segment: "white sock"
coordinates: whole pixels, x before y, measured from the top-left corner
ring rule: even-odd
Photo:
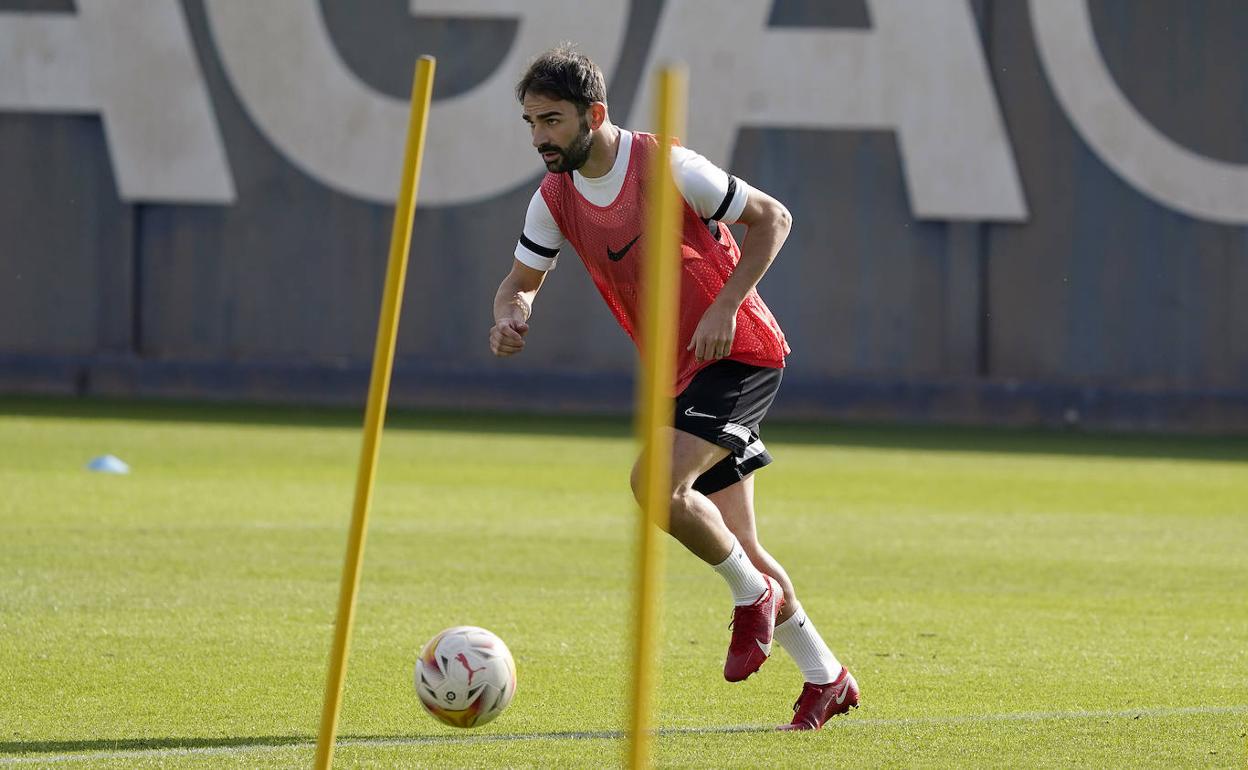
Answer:
[[[784,622],[776,626],[774,632],[774,638],[796,662],[807,682],[821,685],[833,682],[840,673],[843,667],[818,633],[813,624],[806,616],[804,610],[800,610]]]
[[[712,567],[726,581],[733,594],[734,604],[738,606],[751,604],[758,600],[767,589],[768,584],[762,573],[755,568],[744,552],[739,542],[734,537],[732,550],[724,561]]]

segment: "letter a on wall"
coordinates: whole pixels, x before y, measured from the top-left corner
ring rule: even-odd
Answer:
[[[897,134],[912,210],[919,219],[1024,221],[1028,213],[1012,152],[977,35],[974,18],[965,0],[868,0],[872,30],[767,29],[771,0],[667,0],[643,78],[643,93],[638,97],[639,127],[649,125],[651,73],[660,61],[687,61],[691,82],[688,134],[692,144],[714,162],[727,164],[740,126],[840,129],[893,129]]]
[[[101,113],[109,151],[122,200],[198,203],[232,203],[235,190],[216,121],[180,3],[167,0],[76,0],[77,13],[0,13],[0,110],[58,113]]]

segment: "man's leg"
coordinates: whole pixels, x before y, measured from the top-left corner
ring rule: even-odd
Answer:
[[[732,550],[734,539],[719,511],[707,497],[693,489],[693,482],[702,473],[728,454],[728,450],[705,440],[679,430],[667,429],[671,431],[673,454],[672,458],[669,523],[668,532],[696,556],[711,565],[721,563]],[[631,479],[634,495],[640,502],[640,459],[634,466]]]
[[[709,496],[720,512],[726,525],[741,544],[746,554],[759,570],[775,578],[783,588],[786,601],[777,620],[774,637],[797,663],[806,682],[799,697],[795,717],[787,729],[818,729],[828,718],[844,712],[858,703],[859,690],[851,674],[842,666],[806,615],[797,598],[791,581],[784,569],[762,546],[758,539],[754,506],[754,474]]]
[[[783,623],[800,609],[791,580],[782,566],[761,546],[757,535],[753,503],[754,477],[752,473],[738,483],[712,494],[708,497],[720,512],[726,526],[739,542],[750,561],[761,571],[776,579],[782,587],[786,602],[777,619],[777,623]]]
[[[726,524],[724,518],[711,499],[694,488],[694,483],[701,474],[727,456],[728,450],[686,432],[672,429],[673,454],[668,531],[695,555],[710,565],[727,583],[734,596],[733,634],[725,664],[724,675],[730,681],[742,681],[757,670],[770,654],[776,616],[782,608],[784,600],[780,584],[757,569]],[[635,497],[641,498],[639,463],[633,468],[632,483]]]

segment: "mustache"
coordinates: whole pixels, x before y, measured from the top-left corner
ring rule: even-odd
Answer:
[[[557,153],[561,155],[565,154],[562,149],[553,145],[547,144],[538,147],[536,151],[540,154],[550,152]]]

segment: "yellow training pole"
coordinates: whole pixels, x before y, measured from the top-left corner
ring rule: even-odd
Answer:
[[[395,350],[396,336],[413,225],[414,211],[430,105],[435,62],[434,57],[422,56],[417,62],[413,84],[402,179],[395,211],[366,411],[363,442],[358,469],[352,517],[341,583],[337,618],[314,766],[318,770],[327,770],[331,767],[356,599],[360,578],[366,531]]]
[[[663,536],[659,526],[667,528],[671,463],[672,388],[675,378],[677,304],[679,281],[680,203],[669,163],[671,140],[684,132],[687,74],[682,67],[666,67],[658,73],[657,104],[659,150],[655,155],[647,195],[643,311],[641,322],[642,368],[638,393],[638,428],[642,451],[641,479],[643,495],[636,587],[634,665],[629,757],[631,768],[645,768],[651,765],[651,709],[656,676],[660,587],[663,570]]]

